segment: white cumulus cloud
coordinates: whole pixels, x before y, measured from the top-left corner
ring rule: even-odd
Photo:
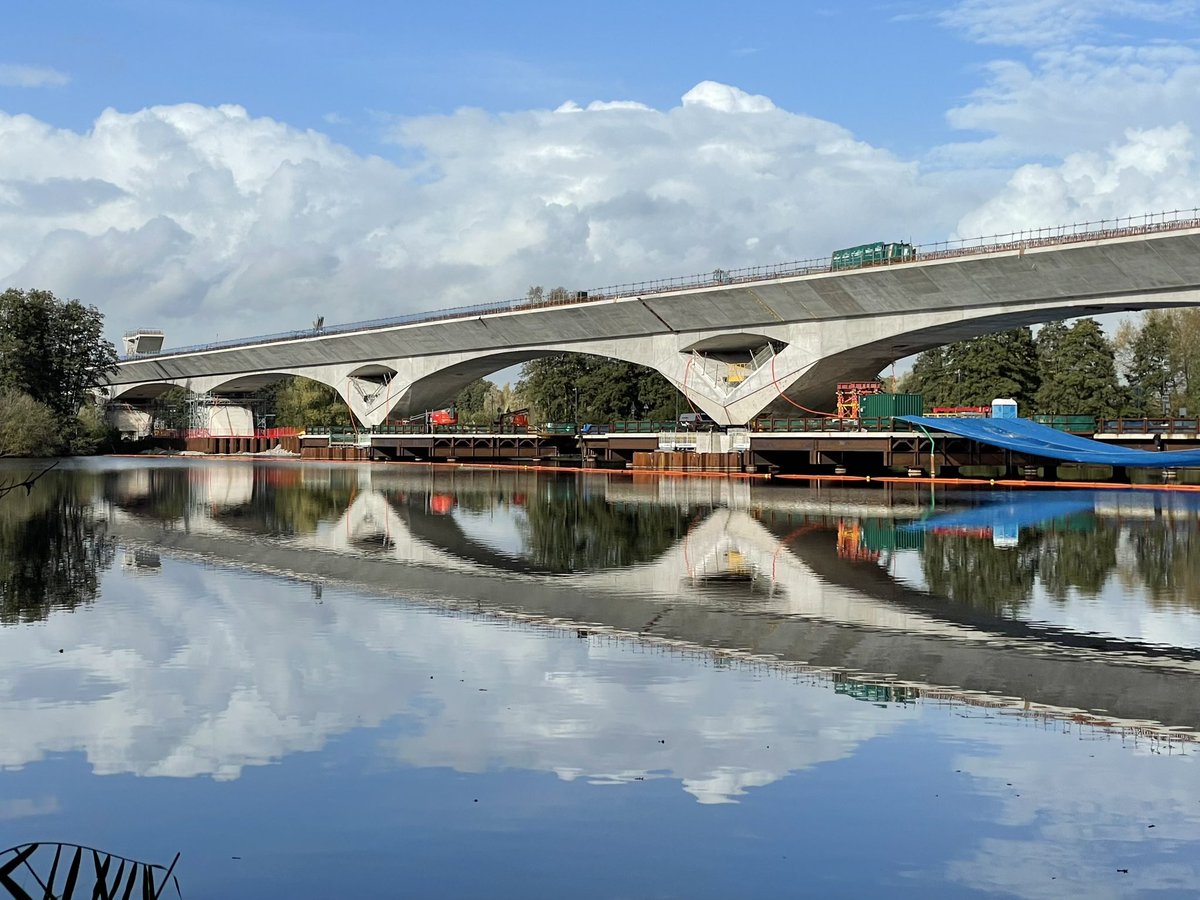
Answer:
[[[1070,155],[1058,165],[1028,164],[1017,169],[1003,191],[962,219],[957,230],[960,236],[1004,233],[1030,227],[1030,223],[1067,223],[1092,221],[1170,210],[1200,207],[1200,171],[1197,167],[1194,135],[1188,127],[1181,124],[1170,127],[1128,131],[1123,140],[1097,152],[1083,152]]]
[[[780,109],[770,99],[705,81],[669,110],[612,100],[495,115],[472,109],[400,121],[389,128],[396,160],[358,154],[322,135],[251,115],[241,107],[161,106],[130,113],[105,110],[86,133],[61,130],[28,116],[0,114],[0,281],[9,286],[42,287],[100,305],[114,334],[134,325],[163,326],[174,344],[305,327],[318,314],[333,323],[520,296],[531,283],[582,288],[820,255],[857,240],[944,234],[969,204],[970,190],[939,192],[920,178],[917,164],[862,141],[837,124]]]
[[[517,297],[534,284],[582,289],[825,255],[835,248],[874,239],[927,240],[1194,204],[1195,137],[1200,125],[1200,52],[1180,42],[1132,47],[1050,46],[1023,60],[998,60],[984,71],[985,83],[947,115],[969,139],[908,158],[861,140],[841,125],[780,107],[767,97],[711,81],[700,82],[665,110],[632,100],[608,99],[496,114],[470,108],[387,123],[387,157],[358,154],[321,133],[255,115],[240,106],[159,105],[134,112],[104,110],[87,131],[61,130],[27,115],[0,113],[0,286],[42,287],[101,306],[112,336],[137,325],[165,328],[169,346],[300,328],[322,315],[330,324]],[[963,15],[980,10],[967,2],[956,7]]]

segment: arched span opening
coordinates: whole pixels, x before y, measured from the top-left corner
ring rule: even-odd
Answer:
[[[691,407],[672,384],[655,370],[627,359],[597,354],[540,350],[501,354],[463,361],[416,380],[396,408],[398,415],[417,413],[457,403],[460,420],[465,416],[494,423],[502,413],[528,409],[529,420],[536,423],[607,422],[622,420],[673,420]],[[517,381],[502,385],[485,381],[481,389],[478,382],[487,375],[520,365]]]
[[[138,441],[155,434],[181,432],[189,427],[191,408],[196,396],[187,386],[169,382],[153,382],[133,385],[127,388],[117,386],[111,389],[105,407],[105,415],[108,422],[125,441]]]
[[[344,396],[335,386],[303,376],[284,372],[266,372],[239,376],[217,384],[210,393],[214,401],[238,405],[250,412],[256,429],[285,428],[310,428],[316,426],[353,427],[353,416]]]
[[[795,408],[793,402],[817,409],[831,409],[839,382],[874,380],[890,366],[925,351],[949,344],[1011,329],[1085,317],[1098,317],[1117,313],[1173,308],[1185,305],[1170,297],[1160,296],[1134,303],[1127,298],[1111,303],[1092,301],[1075,305],[1066,300],[1060,306],[1015,308],[987,316],[949,318],[945,321],[905,330],[898,330],[876,340],[860,343],[849,341],[845,347],[820,358],[786,389],[787,400],[781,396],[763,409],[764,414],[790,414]]]

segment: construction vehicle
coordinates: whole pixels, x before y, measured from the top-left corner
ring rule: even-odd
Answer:
[[[529,424],[529,412],[528,408],[519,409],[503,412],[492,424],[497,428],[506,428],[511,429],[524,428],[528,428]]]
[[[835,270],[852,269],[867,266],[915,260],[916,250],[912,244],[896,242],[874,242],[834,251],[831,262],[831,268]]]

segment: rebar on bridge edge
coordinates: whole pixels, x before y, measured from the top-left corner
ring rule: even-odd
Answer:
[[[854,271],[991,252],[1000,253],[1097,240],[1200,228],[1200,207],[997,234],[915,245],[915,254],[902,260],[885,260],[852,269],[833,269],[830,256],[729,270],[717,269],[710,273],[614,285],[594,290],[574,292],[569,298],[535,301],[523,298],[371,320],[199,344],[118,357],[124,362],[301,339],[376,330],[399,326],[474,317],[486,314],[529,310],[618,299],[638,298],[651,294],[690,289],[700,289],[807,275]]]

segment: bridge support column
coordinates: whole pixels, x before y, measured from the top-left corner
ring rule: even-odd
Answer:
[[[151,432],[153,424],[153,417],[150,411],[125,404],[110,404],[107,409],[105,415],[109,424],[118,431],[123,439],[132,440],[137,440],[147,437]]]
[[[255,432],[254,414],[249,408],[228,404],[216,404],[202,408],[199,414],[202,420],[196,427],[206,428],[210,435],[228,437],[252,437]]]

